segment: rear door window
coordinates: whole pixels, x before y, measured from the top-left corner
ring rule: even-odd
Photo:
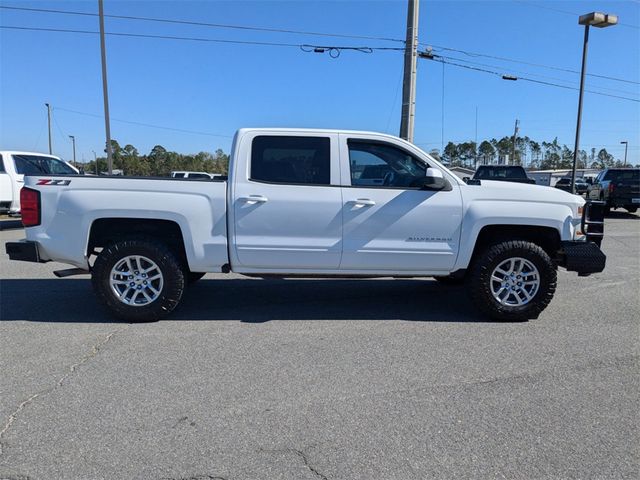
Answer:
[[[254,181],[283,184],[324,185],[330,185],[330,139],[325,137],[271,136],[258,136],[253,139],[251,155],[251,166],[250,179]]]
[[[640,181],[640,170],[634,170],[628,169],[630,170],[616,170],[610,171],[607,175],[607,179],[613,180],[619,182],[625,182],[629,183],[636,182]]]

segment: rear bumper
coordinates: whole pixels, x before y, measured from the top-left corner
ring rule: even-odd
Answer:
[[[561,241],[560,265],[564,267],[569,271],[575,271],[581,276],[587,276],[593,273],[598,273],[604,270],[606,263],[606,256],[595,243],[588,241]]]
[[[38,246],[37,242],[30,241],[13,242],[7,242],[5,248],[6,252],[11,260],[26,261],[40,263],[46,263],[40,257]]]
[[[608,202],[610,206],[615,207],[627,207],[625,206],[634,207],[640,207],[640,194],[632,194],[634,195],[622,196],[616,196],[612,198],[610,197]]]

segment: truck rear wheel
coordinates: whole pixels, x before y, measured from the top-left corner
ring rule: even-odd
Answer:
[[[112,314],[121,319],[133,322],[155,321],[169,314],[178,305],[184,290],[185,280],[181,265],[174,253],[162,243],[149,239],[125,239],[107,246],[98,256],[92,270],[92,283],[98,299]]]
[[[481,312],[494,319],[504,321],[522,321],[537,318],[550,302],[555,292],[557,280],[556,267],[547,253],[539,246],[530,242],[517,240],[498,243],[489,247],[476,259],[468,277],[472,300]]]

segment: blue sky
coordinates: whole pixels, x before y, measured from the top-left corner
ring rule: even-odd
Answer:
[[[122,144],[132,143],[144,154],[157,144],[184,153],[228,149],[235,129],[254,126],[328,127],[398,133],[401,96],[402,52],[390,51],[360,52],[344,50],[336,60],[326,54],[306,53],[295,47],[258,46],[107,36],[112,137]],[[629,83],[589,77],[586,88],[640,100],[640,1],[587,1],[421,1],[419,40],[428,44],[579,71],[583,34],[575,15],[597,10],[619,14],[621,26],[591,30],[588,72],[633,81]],[[54,106],[53,152],[70,159],[72,146],[66,135],[76,135],[78,160],[88,160],[103,150],[104,134],[99,36],[0,29],[0,149],[47,150],[45,101]],[[418,69],[415,142],[427,150],[441,147],[444,103],[444,142],[475,139],[475,113],[478,108],[478,139],[511,135],[516,117],[520,120],[520,133],[536,140],[557,139],[573,147],[578,92],[524,81],[504,81],[498,76],[448,65],[444,69],[440,63],[420,59]],[[403,39],[406,26],[406,1],[256,2],[127,1],[105,0],[105,13]],[[603,145],[619,159],[624,154],[620,140],[629,140],[629,161],[640,164],[640,103],[586,93],[581,148]],[[133,21],[106,18],[106,31],[301,44],[398,47],[403,44],[376,40],[321,37]],[[579,78],[576,74],[434,48],[436,54],[489,66],[476,67],[577,87]],[[0,9],[0,25],[98,30],[97,17],[57,15]],[[40,1],[0,0],[0,5],[97,12],[97,1]],[[212,134],[200,135],[122,123],[117,119]]]

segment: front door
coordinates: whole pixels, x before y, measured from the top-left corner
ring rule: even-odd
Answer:
[[[284,270],[289,271],[311,269],[315,271],[337,269],[340,263],[342,231],[342,201],[339,181],[338,136],[334,134],[301,136],[273,135],[260,134],[242,140],[249,143],[240,149],[249,161],[243,171],[236,171],[236,180],[233,186],[233,207],[234,249],[241,270],[263,269],[271,271]]]
[[[454,266],[459,246],[462,205],[458,184],[451,182],[451,188],[445,191],[431,191],[421,189],[428,164],[423,160],[399,146],[388,142],[354,138],[341,134],[341,145],[342,157],[349,158],[348,173],[343,168],[343,176],[350,178],[350,185],[343,187],[343,255],[340,270],[364,270],[397,272],[448,271]]]

